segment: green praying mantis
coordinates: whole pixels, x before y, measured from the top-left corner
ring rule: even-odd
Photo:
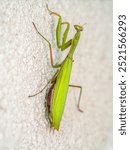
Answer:
[[[46,87],[49,83],[51,83],[51,87],[50,87],[48,92],[46,95],[47,106],[48,116],[51,128],[58,130],[59,130],[60,123],[61,121],[65,106],[68,89],[70,87],[75,87],[80,89],[79,99],[78,100],[77,107],[80,112],[84,112],[79,108],[82,90],[82,87],[77,85],[71,85],[69,84],[72,67],[73,61],[73,56],[78,43],[80,38],[81,31],[83,31],[83,26],[78,25],[74,25],[76,32],[73,38],[67,41],[68,34],[70,27],[70,26],[69,22],[62,22],[62,18],[60,14],[57,13],[50,10],[47,5],[47,8],[51,15],[57,16],[58,18],[58,22],[56,30],[56,35],[57,47],[62,51],[66,50],[69,46],[70,48],[68,54],[61,64],[57,64],[59,65],[53,63],[52,48],[51,44],[38,30],[33,21],[33,25],[37,33],[48,43],[50,52],[50,56],[51,66],[54,68],[59,68],[55,74],[49,81],[45,87],[39,92],[34,95],[30,95],[29,97],[32,97],[42,92]],[[66,25],[65,31],[64,31],[62,39],[62,43],[61,40],[62,25]]]

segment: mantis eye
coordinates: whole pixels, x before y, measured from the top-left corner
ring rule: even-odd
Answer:
[[[78,31],[83,31],[83,26],[78,25],[74,25],[74,28]]]

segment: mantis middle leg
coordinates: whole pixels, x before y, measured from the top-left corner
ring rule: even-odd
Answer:
[[[69,85],[69,87],[73,87],[81,89],[80,90],[80,92],[78,101],[77,105],[78,111],[82,112],[84,111],[80,109],[80,103],[82,91],[82,87],[78,85]]]

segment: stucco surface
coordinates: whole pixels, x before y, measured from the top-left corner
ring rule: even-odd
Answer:
[[[0,0],[0,150],[112,150],[112,1],[110,0],[60,0],[48,1],[41,0],[37,1],[33,0],[10,0]],[[84,111],[84,113],[79,113],[75,106],[75,102],[78,98],[79,90],[77,89],[70,88],[67,98],[67,101],[59,132],[50,130],[47,122],[45,118],[45,107],[44,105],[46,90],[37,96],[32,98],[28,98],[28,94],[34,94],[45,86],[48,80],[52,77],[56,70],[51,68],[48,46],[37,34],[32,24],[33,20],[40,32],[50,40],[53,45],[53,53],[55,57],[54,61],[58,63],[63,59],[62,55],[58,50],[56,46],[55,35],[55,25],[57,21],[57,18],[49,14],[46,8],[46,2],[51,9],[61,14],[64,21],[70,21],[71,27],[69,34],[69,38],[73,37],[75,31],[73,27],[74,24],[84,24],[84,31],[82,32],[80,41],[75,53],[72,73],[70,83],[73,84],[82,85],[83,89],[81,107]]]

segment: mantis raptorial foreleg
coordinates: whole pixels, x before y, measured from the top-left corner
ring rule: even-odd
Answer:
[[[79,88],[80,90],[79,97],[78,101],[77,106],[78,111],[82,112],[84,111],[80,109],[80,103],[82,91],[82,87],[78,85],[69,85],[69,87]]]
[[[68,34],[70,27],[70,23],[68,22],[62,22],[62,18],[61,15],[55,12],[51,11],[48,7],[48,6],[47,4],[47,8],[50,13],[51,14],[52,14],[59,17],[57,26],[56,31],[56,37],[58,49],[59,47],[61,50],[62,51],[66,49],[70,46],[71,46],[72,42],[72,39],[70,39],[70,40],[66,42],[68,35]],[[66,24],[67,25],[65,30],[63,34],[62,41],[62,45],[60,41],[61,41],[61,31],[62,25],[63,25]]]

